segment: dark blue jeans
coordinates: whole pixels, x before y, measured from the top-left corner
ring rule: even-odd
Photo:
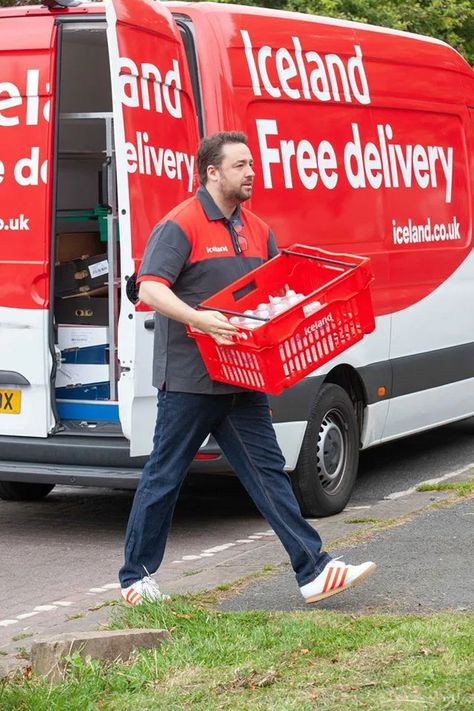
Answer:
[[[331,558],[328,554],[321,552],[321,540],[318,534],[302,516],[293,492],[289,476],[283,471],[284,459],[277,442],[271,419],[267,395],[252,391],[229,395],[207,395],[160,391],[158,398],[158,412],[152,453],[144,468],[135,496],[127,528],[125,547],[125,562],[118,575],[123,588],[144,577],[147,571],[154,573],[161,564],[178,494],[193,458],[207,435],[211,432],[257,507],[276,533],[288,554],[299,585],[307,584],[322,570]]]

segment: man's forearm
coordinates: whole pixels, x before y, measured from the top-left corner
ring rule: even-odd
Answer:
[[[225,315],[215,311],[197,311],[182,301],[162,282],[143,281],[140,286],[139,296],[142,301],[164,316],[188,325],[194,329],[210,335],[221,345],[232,345],[232,336],[237,333],[237,328],[228,321]]]
[[[140,284],[139,296],[140,300],[161,314],[172,319],[191,326],[196,326],[196,311],[185,303],[174,294],[169,287],[159,282],[145,281]]]

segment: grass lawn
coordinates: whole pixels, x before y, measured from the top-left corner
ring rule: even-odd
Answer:
[[[0,686],[0,708],[4,711],[91,711],[98,709],[118,711],[212,711],[220,709],[235,711],[332,711],[368,709],[372,711],[409,711],[413,710],[470,711],[474,708],[474,614],[448,612],[426,616],[348,615],[309,608],[303,612],[285,613],[255,612],[221,613],[211,607],[216,597],[201,595],[175,599],[171,603],[148,604],[136,609],[117,608],[112,627],[151,627],[169,630],[173,639],[157,650],[139,652],[126,664],[116,663],[105,665],[90,659],[71,658],[63,683],[53,686],[38,678],[17,679]]]
[[[474,480],[470,479],[462,482],[446,482],[434,483],[436,482],[422,484],[416,487],[417,491],[452,491],[460,497],[468,497],[474,493]]]

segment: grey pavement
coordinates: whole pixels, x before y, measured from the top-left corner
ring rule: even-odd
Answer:
[[[343,555],[345,562],[357,564],[370,559],[379,565],[375,573],[357,586],[313,605],[307,605],[302,599],[289,566],[272,576],[255,582],[220,602],[219,609],[223,611],[256,610],[288,611],[295,610],[330,610],[348,613],[428,613],[441,610],[472,611],[474,607],[474,574],[473,557],[474,535],[474,499],[470,498],[440,509],[433,509],[419,513],[409,522],[376,532],[368,539],[351,546],[331,548],[332,556]]]

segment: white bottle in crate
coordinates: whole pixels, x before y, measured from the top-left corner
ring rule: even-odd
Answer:
[[[283,302],[283,298],[279,296],[269,296],[269,304],[270,318],[272,318],[285,310],[285,306]]]
[[[305,298],[306,298],[304,294],[298,293],[291,289],[286,285],[286,292],[282,300],[285,306],[285,309],[289,309],[297,304]]]
[[[303,310],[305,317],[307,317],[311,315],[317,311],[322,307],[322,303],[316,300],[310,303],[303,306]]]
[[[273,315],[275,316],[286,311],[286,307],[284,303],[281,301],[273,307]]]
[[[256,328],[260,325],[261,325],[261,322],[252,318],[244,318],[247,316],[252,316],[250,317],[257,315],[255,311],[251,309],[249,309],[244,311],[244,317],[241,325],[251,329]]]
[[[256,310],[255,315],[261,319],[269,320],[270,316],[270,304],[266,303],[262,303],[260,304],[259,304]]]

